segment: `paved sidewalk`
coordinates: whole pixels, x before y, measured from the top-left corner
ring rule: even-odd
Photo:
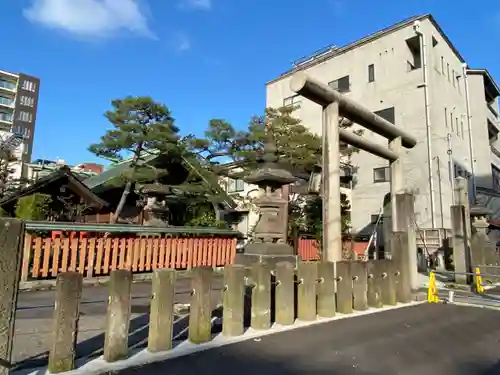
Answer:
[[[259,339],[226,346],[156,364],[120,371],[120,375],[138,375],[159,374],[190,375],[198,373],[206,375],[237,374],[242,375],[296,375],[311,374],[348,375],[352,374],[377,375],[483,375],[500,374],[500,312],[494,310],[452,305],[425,304],[341,320],[263,337]]]

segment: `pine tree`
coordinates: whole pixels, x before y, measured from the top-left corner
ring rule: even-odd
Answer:
[[[296,107],[288,106],[279,108],[267,108],[263,116],[255,116],[251,119],[247,129],[238,131],[227,121],[220,119],[211,120],[203,138],[188,137],[191,150],[205,159],[206,168],[216,174],[239,178],[246,176],[258,167],[257,160],[262,151],[265,138],[266,129],[271,129],[274,135],[281,165],[293,172],[296,176],[307,179],[309,175],[322,161],[322,142],[321,137],[313,133],[297,118],[292,115]],[[306,232],[320,239],[322,231],[322,201],[321,197],[305,197],[296,202],[290,202],[289,211],[289,232]],[[345,194],[341,194],[340,198],[342,209],[342,229],[345,233],[349,227],[349,217],[350,205]],[[359,150],[351,146],[341,143],[340,148],[342,154],[347,156]],[[354,128],[354,123],[342,117],[339,122],[339,127],[345,129]],[[353,130],[355,134],[362,135],[362,130]],[[240,171],[235,174],[235,169]]]
[[[130,168],[119,178],[124,187],[121,197],[111,221],[112,223],[116,223],[130,193],[134,183],[144,181],[153,181],[165,175],[167,171],[154,168],[144,163],[145,157],[153,153],[160,154],[168,154],[173,158],[180,158],[184,151],[183,143],[180,142],[179,129],[175,124],[168,107],[163,104],[156,102],[151,97],[128,97],[112,101],[112,110],[106,112],[105,116],[113,127],[102,136],[100,142],[90,146],[88,150],[96,155],[117,162],[131,157]]]

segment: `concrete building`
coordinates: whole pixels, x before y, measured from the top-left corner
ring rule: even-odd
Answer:
[[[456,175],[468,178],[472,193],[475,184],[478,197],[493,207],[500,188],[500,146],[497,140],[499,130],[498,103],[499,89],[487,70],[466,68],[466,62],[431,15],[421,15],[406,20],[342,47],[331,47],[296,62],[292,68],[267,84],[267,107],[278,107],[292,104],[298,106],[295,115],[314,132],[321,134],[321,109],[318,105],[294,95],[289,86],[292,73],[300,70],[348,96],[416,137],[418,141],[416,148],[404,151],[401,158],[405,174],[404,187],[416,195],[417,226],[421,229],[450,228],[450,207],[453,203],[453,182]],[[388,162],[362,151],[352,156],[352,164],[358,167],[352,192],[352,230],[358,233],[371,233],[383,205],[384,197],[389,191]],[[363,136],[387,144],[385,139],[365,129]]]
[[[14,133],[22,135],[24,139],[23,155],[22,162],[29,162],[32,154],[39,94],[40,82],[38,78],[21,73],[12,73],[0,70],[0,130]]]

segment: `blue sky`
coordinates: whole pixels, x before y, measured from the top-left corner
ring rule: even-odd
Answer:
[[[210,118],[224,118],[238,127],[245,127],[252,114],[262,114],[265,104],[265,82],[290,68],[292,61],[330,44],[340,46],[416,14],[432,13],[472,68],[488,68],[493,76],[500,80],[500,3],[496,0],[479,0],[476,7],[449,0],[378,0],[96,0],[0,0],[1,20],[9,36],[2,39],[0,69],[30,74],[42,78],[33,158],[62,158],[71,163],[98,160],[86,150],[88,145],[98,140],[109,126],[103,114],[112,99],[130,95],[148,95],[170,107],[182,132],[201,135]]]

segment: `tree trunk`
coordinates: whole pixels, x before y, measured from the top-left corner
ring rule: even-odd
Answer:
[[[128,196],[131,190],[132,186],[132,181],[128,180],[125,186],[121,197],[115,212],[112,216],[110,222],[111,224],[115,224],[117,222],[120,215],[125,205]],[[141,153],[143,149],[143,144],[141,141],[138,145],[131,163],[130,168],[133,169],[135,168],[139,159]]]
[[[128,196],[131,190],[132,185],[132,181],[127,181],[127,182],[122,193],[120,200],[114,214],[113,214],[111,218],[110,223],[113,224],[117,223],[117,221],[125,205]]]

